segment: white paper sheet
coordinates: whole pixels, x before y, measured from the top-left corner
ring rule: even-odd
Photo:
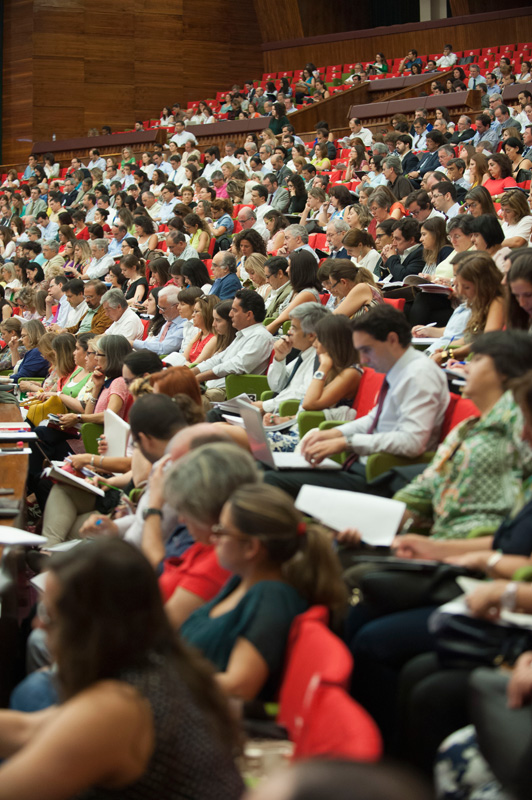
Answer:
[[[131,426],[110,409],[104,411],[104,432],[108,447],[105,457],[118,458],[125,457]]]
[[[46,542],[46,538],[42,536],[14,527],[0,526],[0,545],[7,546],[43,546]]]
[[[377,497],[372,495],[303,484],[296,500],[296,507],[304,513],[311,515],[333,529],[339,531],[349,528],[359,529],[363,541],[374,546],[390,546],[398,530],[406,507],[405,503],[391,499]]]

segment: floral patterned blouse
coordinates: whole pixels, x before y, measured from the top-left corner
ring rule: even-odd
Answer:
[[[430,530],[434,537],[443,539],[464,538],[475,529],[485,528],[487,532],[497,529],[503,518],[510,514],[518,502],[522,501],[522,482],[532,475],[532,449],[521,440],[523,418],[511,392],[506,392],[484,418],[469,418],[454,428],[439,447],[432,461],[422,474],[395,495],[395,499],[405,502],[407,506]]]

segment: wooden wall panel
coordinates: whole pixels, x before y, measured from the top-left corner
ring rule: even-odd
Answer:
[[[217,91],[260,76],[264,70],[259,26],[252,3],[244,9],[230,0],[156,0],[32,0],[4,0],[4,85],[2,114],[3,136],[2,163],[24,163],[33,141],[49,140],[55,132],[57,139],[87,135],[88,129],[108,124],[116,131],[131,129],[136,119],[158,118],[162,106],[178,101],[185,105],[188,101],[214,97]],[[278,35],[287,35],[284,27]]]
[[[289,38],[298,38],[308,35],[303,28],[298,0],[285,0],[277,5],[270,0],[254,0],[254,5],[263,42],[283,40]],[[251,4],[248,3],[246,7],[248,10]]]
[[[346,34],[344,39],[339,38],[326,42],[308,41],[301,45],[291,44],[284,47],[278,42],[264,45],[264,68],[268,73],[301,68],[310,60],[318,66],[374,59],[376,53],[382,50],[388,58],[403,57],[412,45],[422,54],[441,52],[444,44],[450,41],[456,50],[484,47],[532,40],[532,15],[502,16],[502,11],[500,18],[484,20],[449,19],[436,24],[429,29],[421,25],[396,26],[393,30],[389,28],[377,28],[368,33],[359,31],[355,38]]]

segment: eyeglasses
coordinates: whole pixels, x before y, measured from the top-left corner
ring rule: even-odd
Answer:
[[[157,305],[157,308],[162,312],[169,310],[169,308],[173,306],[178,305],[178,303],[169,303],[168,306],[162,307],[159,305]]]
[[[217,538],[224,536],[237,540],[244,541],[248,540],[249,537],[231,531],[220,524],[212,525],[211,531],[212,535]]]
[[[468,204],[468,203],[465,204],[465,208],[469,210],[470,209],[475,207],[479,204],[475,201],[473,201]]]
[[[441,194],[437,194],[433,192],[432,194],[432,198],[433,200],[439,198],[443,197],[443,195]]]
[[[342,281],[337,281],[334,283],[330,283],[330,287],[331,289],[336,287]]]

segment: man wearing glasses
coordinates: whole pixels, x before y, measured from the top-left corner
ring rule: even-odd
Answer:
[[[405,206],[411,215],[420,225],[428,219],[433,218],[438,216],[443,217],[443,215],[432,206],[430,196],[423,188],[409,194],[405,201]]]
[[[133,348],[137,350],[144,349],[150,350],[161,356],[180,350],[183,339],[183,331],[184,319],[179,314],[177,305],[179,289],[174,286],[168,286],[160,290],[158,296],[158,308],[164,318],[165,322],[158,335],[145,340],[135,339],[132,343]]]

